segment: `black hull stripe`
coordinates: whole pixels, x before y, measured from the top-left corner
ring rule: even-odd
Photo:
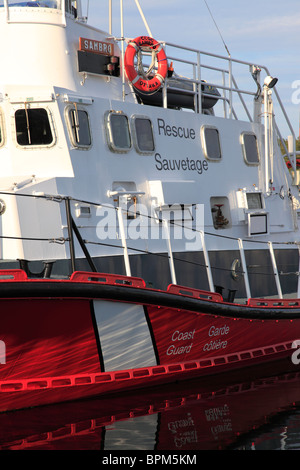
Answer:
[[[138,303],[145,305],[154,305],[187,310],[195,312],[234,318],[257,319],[263,320],[296,319],[300,318],[300,307],[279,307],[275,308],[269,307],[260,307],[235,304],[214,302],[207,300],[197,299],[180,295],[176,295],[161,291],[131,287],[92,283],[87,283],[56,281],[35,281],[33,282],[1,282],[0,287],[0,298],[14,299],[17,298],[43,298],[47,299],[56,298],[67,298],[102,299]]]

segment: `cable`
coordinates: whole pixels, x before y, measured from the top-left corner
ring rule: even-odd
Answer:
[[[43,198],[53,202],[60,203],[66,199],[104,208],[118,210],[115,206],[103,203],[92,202],[87,200],[63,196],[59,195],[33,194],[16,193],[0,191],[0,195],[9,195],[33,198]],[[56,238],[45,238],[23,237],[0,235],[0,239],[9,239],[33,241],[38,241],[62,244],[71,240],[67,238],[60,237]],[[128,250],[138,252],[149,255],[166,258],[170,258],[167,253],[156,253],[145,250],[132,247],[128,247]],[[124,247],[114,244],[101,242],[97,242],[86,239],[82,241],[86,244],[96,245],[122,249]],[[232,236],[208,232],[204,232],[205,235],[219,238],[237,241],[238,239]],[[207,268],[207,265],[194,261],[174,257],[174,261],[187,263],[188,264]],[[147,218],[151,220],[162,222],[162,219],[145,214],[138,214],[127,209],[123,211],[126,214],[132,214]],[[170,220],[169,222],[172,226],[190,230],[196,233],[200,231],[192,227],[187,227],[177,222]],[[289,242],[278,242],[274,241],[272,245],[292,245],[299,246],[300,242],[293,241]],[[211,269],[222,271],[232,272],[231,268],[212,266]],[[268,242],[257,240],[244,240],[246,243],[267,244]],[[299,275],[299,272],[286,272],[280,271],[280,275],[287,275],[294,274]],[[271,273],[261,272],[256,272],[255,275],[275,276]],[[244,274],[242,270],[240,274]]]

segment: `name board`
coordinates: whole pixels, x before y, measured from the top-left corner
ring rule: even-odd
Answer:
[[[107,55],[109,56],[114,55],[114,44],[107,42],[100,41],[83,38],[79,37],[79,47],[80,51],[83,51],[90,52],[103,55]]]

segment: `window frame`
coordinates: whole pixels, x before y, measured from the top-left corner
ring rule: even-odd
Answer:
[[[27,102],[25,104],[14,107],[13,110],[12,120],[13,122],[13,138],[17,147],[24,150],[29,149],[45,149],[53,147],[56,143],[56,134],[54,126],[53,117],[51,112],[48,106],[44,106],[44,103],[40,103],[36,102],[35,103]],[[52,136],[52,142],[45,144],[27,144],[23,145],[18,142],[17,132],[16,119],[16,113],[21,110],[26,112],[26,108],[28,110],[41,109],[46,111],[48,118],[49,125]]]
[[[155,146],[155,141],[153,125],[152,121],[150,117],[146,115],[138,115],[140,114],[131,116],[131,123],[133,138],[134,145],[135,149],[139,154],[144,155],[151,155],[155,152],[156,144]],[[136,128],[136,123],[138,119],[142,120],[146,120],[150,122],[151,131],[152,133],[153,149],[151,150],[144,150],[139,147],[138,138],[138,134]]]
[[[105,128],[108,146],[112,152],[120,154],[124,154],[130,152],[132,148],[132,143],[133,139],[132,138],[132,134],[129,117],[122,111],[118,111],[110,110],[105,115]],[[111,117],[114,116],[122,116],[126,118],[128,126],[128,136],[130,141],[130,145],[127,147],[119,147],[115,145],[112,126],[111,121]]]
[[[260,154],[259,149],[257,135],[253,132],[249,131],[245,131],[241,133],[240,137],[240,141],[242,148],[243,155],[244,161],[248,166],[258,166],[260,163],[261,157],[260,159]],[[252,162],[248,161],[247,156],[245,143],[244,138],[245,134],[247,136],[251,136],[255,137],[256,143],[257,152],[258,160],[257,162]]]
[[[265,203],[262,192],[260,191],[246,191],[245,194],[246,195],[247,209],[249,211],[257,211],[264,210],[265,208]],[[250,199],[252,195],[258,196],[258,201],[257,201],[259,206],[257,207],[255,203],[255,201],[251,201]],[[252,205],[252,207],[249,207],[249,205]],[[249,195],[249,199],[248,197]]]
[[[203,152],[206,159],[212,162],[219,162],[222,160],[223,156],[219,129],[217,127],[210,125],[202,125],[201,130],[201,139]],[[206,129],[211,129],[217,131],[219,146],[220,153],[220,157],[213,157],[209,155],[206,139],[205,133]]]
[[[72,103],[66,107],[65,112],[65,117],[67,124],[69,137],[72,145],[75,148],[79,150],[88,150],[91,148],[93,141],[92,136],[92,132],[90,122],[90,118],[88,110],[83,106],[76,103]],[[90,142],[89,144],[83,143],[82,144],[76,140],[76,138],[74,132],[74,127],[72,121],[71,113],[72,111],[79,112],[85,112],[87,116],[87,120],[89,132]]]

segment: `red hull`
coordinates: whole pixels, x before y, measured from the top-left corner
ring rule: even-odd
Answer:
[[[297,301],[283,301],[281,306],[275,303],[261,306],[252,301],[247,305],[225,304],[219,295],[186,289],[183,296],[181,287],[173,286],[166,293],[145,288],[141,280],[113,277],[104,274],[77,273],[68,281],[28,280],[21,271],[16,271],[12,280],[1,281],[1,342],[6,347],[0,365],[0,412],[114,393],[240,369],[285,360],[287,371],[292,367],[293,343],[300,338],[300,309]],[[135,316],[133,323],[129,323],[128,314],[122,315],[122,307],[133,308],[132,313],[145,316],[141,329],[135,330]],[[138,346],[141,332],[149,334],[148,345],[151,350],[142,366],[140,357],[144,352],[146,342]],[[124,330],[119,321],[125,317],[127,322],[128,336],[133,343],[124,342]],[[107,347],[102,332],[105,328],[111,329]],[[130,368],[116,357],[119,353],[129,360]],[[103,319],[103,311],[108,318]],[[119,280],[127,284],[120,285]]]

